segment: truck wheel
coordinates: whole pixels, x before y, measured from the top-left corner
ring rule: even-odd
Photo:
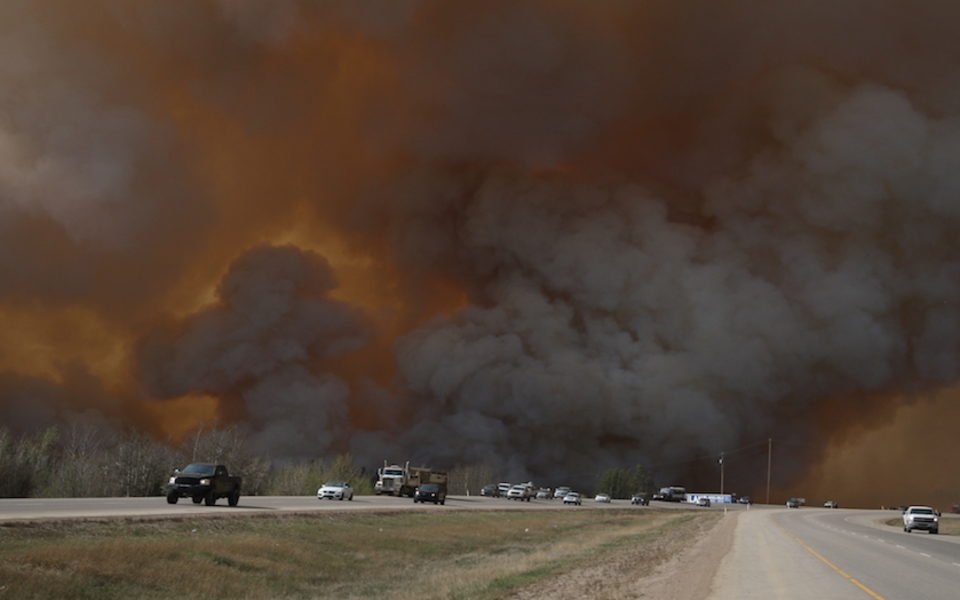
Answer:
[[[938,534],[938,529],[932,529],[928,531],[930,532],[928,533],[932,534]]]
[[[911,529],[905,526],[904,529],[905,532],[907,533],[911,533]]]
[[[212,491],[211,490],[204,498],[204,499],[206,506],[211,506],[215,505],[216,499],[216,497]]]
[[[168,493],[166,497],[168,503],[171,504],[177,504],[179,497],[176,493]]]
[[[440,501],[440,505],[445,505],[445,499],[444,499]]]
[[[353,499],[353,495],[351,493],[351,496],[347,499],[350,501],[354,500]]]
[[[343,501],[344,499],[344,497],[342,493],[339,498],[340,501]]]
[[[228,502],[229,506],[233,507],[237,506],[239,501],[240,495],[239,491],[234,491],[228,498]]]
[[[193,496],[191,501],[195,504],[200,504],[203,500],[203,496]]]

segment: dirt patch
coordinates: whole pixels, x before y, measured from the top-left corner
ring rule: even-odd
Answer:
[[[717,514],[716,518],[698,518],[679,516],[647,535],[638,537],[620,545],[615,551],[602,553],[597,559],[532,586],[504,597],[512,600],[559,599],[605,599],[647,598],[659,600],[694,600],[706,597],[715,573],[722,559],[732,544],[737,513]]]

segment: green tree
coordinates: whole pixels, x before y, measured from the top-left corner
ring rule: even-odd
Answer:
[[[654,489],[654,481],[648,470],[640,464],[630,468],[618,468],[610,469],[601,474],[598,483],[598,492],[609,494],[611,498],[628,498],[635,493],[651,493]]]

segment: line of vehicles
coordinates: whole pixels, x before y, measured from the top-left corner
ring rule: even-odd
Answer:
[[[237,506],[243,478],[229,473],[225,465],[206,463],[195,463],[174,471],[168,482],[166,497],[168,503],[175,504],[182,498],[189,498],[196,504],[204,503],[212,507],[220,498],[227,498],[229,506]],[[412,498],[415,503],[431,503],[444,505],[447,497],[448,474],[425,467],[411,467],[409,461],[402,465],[385,462],[378,470],[374,490],[377,495],[389,495]],[[537,487],[531,482],[514,484],[502,482],[484,486],[480,492],[481,496],[501,497],[522,502],[534,499],[561,499],[563,504],[582,505],[583,495],[568,486],[560,486],[554,489]],[[654,494],[638,493],[633,495],[630,502],[635,505],[649,505],[650,500],[669,502],[682,502],[708,507],[715,503],[729,503],[752,504],[750,496],[738,497],[734,494],[689,493],[684,487],[675,485],[661,488]],[[931,507],[921,506],[902,507],[905,531],[923,529],[937,534],[940,513]],[[354,491],[347,481],[330,481],[317,490],[317,499],[353,501]],[[787,508],[798,508],[806,503],[806,498],[792,497],[786,501]],[[608,494],[600,493],[593,498],[595,502],[608,503],[612,500]],[[828,500],[822,505],[826,508],[839,508],[839,502]]]
[[[239,503],[242,478],[229,473],[225,465],[205,463],[195,463],[175,472],[169,479],[166,496],[168,504],[176,504],[180,498],[189,497],[196,504],[203,502],[212,507],[219,498],[227,498],[230,507]],[[425,467],[411,467],[408,461],[402,465],[385,462],[378,470],[374,490],[377,495],[389,495],[412,498],[415,503],[431,503],[444,505],[447,497],[448,474]],[[561,499],[564,505],[582,505],[583,495],[568,486],[560,486],[554,489],[537,487],[531,482],[514,484],[502,482],[485,486],[481,490],[481,496],[503,497],[512,500],[529,502],[533,499]],[[347,481],[332,481],[326,483],[317,490],[317,499],[324,500],[353,501],[354,491]],[[669,486],[652,495],[652,499],[671,502],[685,501],[704,506],[710,506],[711,498],[695,497],[679,486]],[[638,493],[631,498],[631,505],[649,505],[649,494]],[[600,493],[593,498],[595,502],[608,503],[612,500],[608,494]]]
[[[535,499],[549,500],[560,499],[563,504],[576,505],[582,505],[584,495],[568,486],[559,486],[553,489],[544,487],[538,488],[531,482],[516,484],[502,482],[498,484],[489,484],[480,489],[480,495],[490,497],[501,497],[521,501]],[[647,494],[635,494],[631,499],[631,504],[640,505],[649,505],[649,498]],[[600,503],[611,503],[611,495],[604,493],[599,493],[594,496],[594,501]]]

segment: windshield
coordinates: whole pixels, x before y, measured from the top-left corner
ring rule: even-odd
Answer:
[[[934,514],[934,511],[932,509],[924,508],[917,508],[911,510],[912,515],[913,514]]]
[[[340,487],[344,487],[345,484],[341,482],[329,482],[324,485],[324,487],[334,487],[338,488]]]
[[[215,474],[215,465],[207,464],[190,464],[181,471],[182,474],[186,474],[205,475],[207,476]]]
[[[399,469],[385,469],[383,472],[384,475],[398,476],[402,476],[403,474],[403,470]]]
[[[420,492],[435,492],[441,488],[434,483],[426,483],[420,486]]]

